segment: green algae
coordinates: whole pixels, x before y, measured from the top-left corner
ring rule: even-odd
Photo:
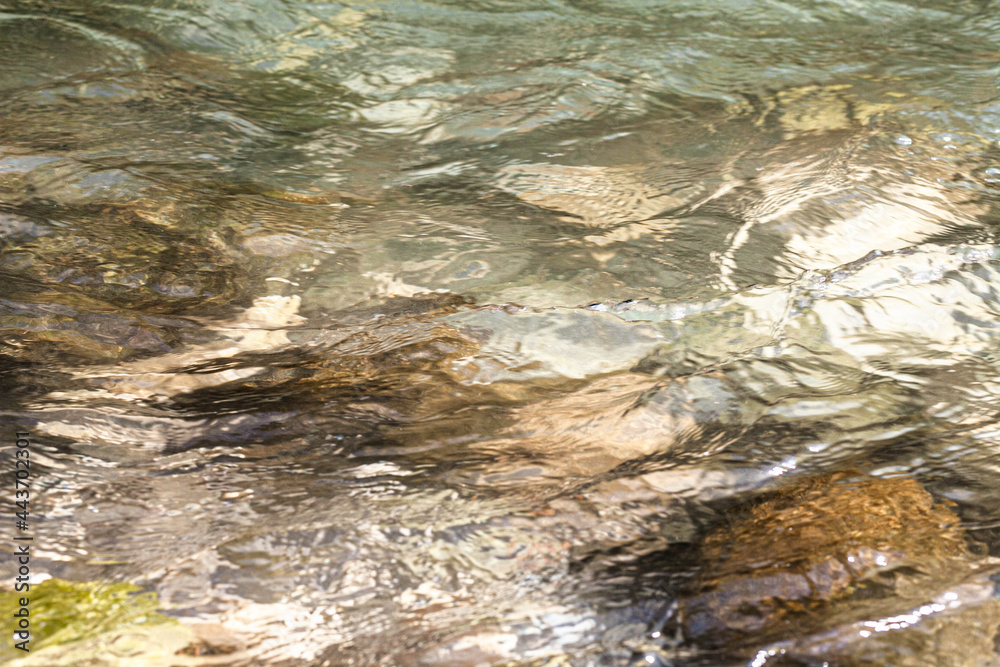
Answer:
[[[158,612],[159,604],[155,594],[144,592],[137,586],[125,583],[85,582],[73,582],[55,579],[51,579],[32,586],[28,592],[3,591],[0,595],[0,617],[10,620],[20,607],[20,598],[29,598],[30,630],[32,635],[29,645],[31,655],[43,648],[71,645],[110,633],[116,633],[163,624],[178,624],[174,620]],[[0,664],[17,658],[30,656],[13,647],[12,642],[4,642],[0,649]]]

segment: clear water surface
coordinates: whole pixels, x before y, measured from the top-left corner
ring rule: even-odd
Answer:
[[[0,658],[24,665],[996,665],[1000,611],[996,589],[1000,519],[1000,248],[997,207],[1000,178],[1000,5],[992,0],[437,0],[336,3],[287,0],[0,0],[0,408],[10,457],[16,429],[32,432],[36,650],[25,658],[5,643]],[[10,546],[14,520],[0,524]]]

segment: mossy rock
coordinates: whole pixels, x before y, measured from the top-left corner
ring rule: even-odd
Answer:
[[[136,586],[124,583],[78,582],[51,579],[39,584],[32,585],[28,592],[5,591],[0,594],[0,617],[10,620],[20,607],[19,598],[29,597],[30,626],[32,637],[29,645],[31,652],[27,654],[14,648],[11,642],[4,642],[0,649],[0,664],[19,658],[33,659],[41,649],[73,645],[113,633],[118,635],[125,631],[143,629],[163,624],[179,625],[176,621],[158,612],[159,605],[154,593],[144,593]]]

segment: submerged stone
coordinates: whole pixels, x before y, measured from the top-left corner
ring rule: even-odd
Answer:
[[[820,618],[833,616],[838,602],[851,603],[895,594],[908,577],[934,575],[953,570],[970,571],[977,562],[953,509],[935,499],[913,479],[869,477],[850,471],[810,478],[786,488],[751,508],[735,510],[726,522],[708,534],[701,547],[702,570],[693,592],[682,600],[680,608],[685,636],[703,645],[722,646],[728,642],[801,633]]]

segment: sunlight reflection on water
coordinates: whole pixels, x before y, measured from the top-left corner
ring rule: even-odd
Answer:
[[[0,313],[4,424],[35,435],[37,568],[57,580],[68,610],[86,582],[130,582],[153,594],[165,617],[122,614],[113,628],[57,610],[49,621],[72,632],[37,636],[37,652],[20,664],[557,665],[862,663],[968,665],[996,660],[996,427],[1000,306],[995,211],[998,128],[995,7],[989,2],[618,2],[394,1],[342,4],[0,0]],[[887,537],[860,520],[873,512],[900,530]],[[822,522],[832,516],[860,527],[842,535]],[[882,500],[886,488],[911,502]]]

